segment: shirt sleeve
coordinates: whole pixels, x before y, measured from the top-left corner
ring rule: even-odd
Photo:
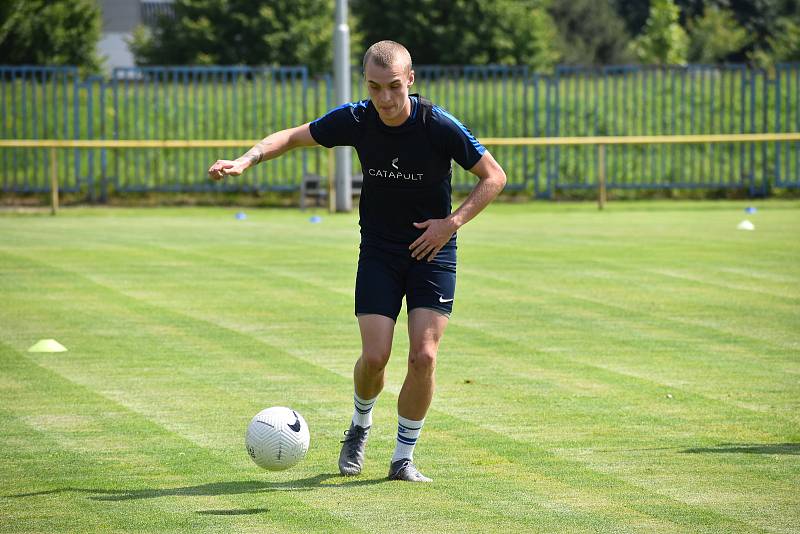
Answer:
[[[361,102],[344,104],[330,111],[323,116],[310,123],[310,132],[315,141],[321,145],[330,148],[336,146],[354,146],[358,140],[363,119],[363,110],[366,106]]]
[[[433,106],[432,113],[431,132],[443,151],[464,169],[469,170],[481,159],[486,149],[460,121],[438,106]]]

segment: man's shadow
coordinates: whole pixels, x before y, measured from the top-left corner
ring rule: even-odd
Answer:
[[[751,444],[723,443],[714,447],[701,447],[685,449],[679,452],[686,453],[734,453],[755,454],[778,455],[800,455],[800,443]]]
[[[252,480],[208,483],[199,485],[169,488],[150,488],[134,490],[116,490],[97,488],[78,488],[72,487],[4,496],[12,498],[19,498],[70,492],[90,494],[89,499],[97,501],[121,501],[176,496],[210,496],[267,493],[277,491],[306,491],[321,488],[345,486],[365,486],[387,482],[388,478],[370,479],[348,479],[338,484],[325,484],[330,479],[342,479],[341,474],[321,474],[303,479],[281,482],[269,482]]]

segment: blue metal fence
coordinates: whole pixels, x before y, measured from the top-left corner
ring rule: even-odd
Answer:
[[[415,68],[416,79],[415,89],[449,112],[470,128],[477,137],[526,137],[532,134],[531,123],[526,117],[539,114],[539,103],[535,96],[538,85],[531,83],[531,75],[526,67],[476,66],[457,67],[419,66]],[[537,151],[528,147],[498,147],[490,148],[496,159],[502,163],[509,177],[507,190],[525,191],[534,187],[536,183],[535,168],[538,160],[530,156]],[[454,165],[454,188],[463,190],[471,188],[476,178]]]
[[[774,131],[781,132],[800,132],[800,63],[791,65],[781,65],[777,67],[775,80]],[[774,169],[775,185],[779,187],[800,187],[800,143],[784,143],[774,145],[775,157]]]
[[[26,67],[0,67],[0,109],[2,116],[0,138],[13,139],[70,139],[79,135],[79,122],[75,120],[79,103],[73,98],[80,83],[77,67]],[[49,192],[49,152],[43,149],[2,149],[3,170],[0,176],[3,192]],[[68,158],[62,158],[59,162],[59,172],[65,176],[78,176],[80,171],[75,161],[75,153]],[[64,191],[77,192],[80,188],[77,180],[73,179],[64,183]]]
[[[115,68],[108,84],[112,95],[114,116],[113,139],[259,139],[268,133],[299,124],[312,118],[308,98],[308,75],[305,67],[258,68],[242,67],[177,67],[173,68]],[[112,184],[115,191],[191,191],[234,190],[239,191],[294,190],[308,165],[306,151],[289,153],[285,157],[265,163],[237,180],[213,183],[205,179],[205,171],[214,160],[223,156],[224,152],[216,149],[157,150],[149,149],[122,150],[114,162]]]
[[[594,70],[561,68],[549,82],[554,86],[555,98],[550,129],[555,136],[614,135],[677,135],[767,132],[764,124],[756,121],[756,106],[765,102],[747,97],[759,80],[768,80],[764,72],[749,70],[741,66],[709,66],[691,65],[687,67],[610,67]],[[752,148],[745,145],[693,145],[609,146],[607,152],[606,165],[607,187],[618,189],[667,188],[747,188],[755,195],[758,185],[765,183],[764,176],[756,182],[758,159],[751,156]],[[547,194],[555,189],[595,188],[597,162],[592,147],[554,147],[548,157]]]
[[[416,89],[460,119],[479,137],[699,134],[800,131],[800,64],[785,64],[770,73],[741,65],[669,67],[616,66],[599,68],[561,67],[548,77],[521,67],[481,66],[416,66]],[[305,67],[158,67],[115,69],[109,78],[80,78],[76,68],[0,67],[0,138],[101,139],[257,139],[273,131],[311,120],[332,107],[331,77],[310,79]],[[206,179],[205,168],[218,157],[235,157],[240,151],[205,149],[171,150],[141,149],[59,151],[59,176],[64,191],[85,192],[89,199],[103,198],[110,192],[165,191],[296,191],[305,172],[324,174],[320,151],[299,151],[262,165],[238,179],[215,184]],[[800,187],[800,143],[752,143],[721,145],[609,146],[606,159],[607,184],[612,189],[744,189],[755,195],[768,193],[771,187]],[[545,197],[597,187],[598,163],[592,147],[491,147],[509,175],[508,189]],[[0,178],[3,192],[43,192],[49,189],[47,150],[1,149],[4,169]],[[454,188],[469,189],[474,177],[455,166]],[[358,69],[353,69],[355,99],[367,97]]]

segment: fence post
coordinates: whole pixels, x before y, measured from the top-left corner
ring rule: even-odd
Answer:
[[[769,122],[769,113],[770,87],[775,83],[770,78],[770,71],[764,70],[763,75],[763,94],[762,119],[763,123],[761,131],[766,133],[770,131]],[[761,143],[762,163],[762,172],[761,189],[760,194],[761,198],[765,198],[769,190],[770,183],[769,168],[769,158],[768,143]]]
[[[607,200],[606,195],[606,182],[605,169],[606,145],[602,144],[597,144],[598,156],[598,209],[603,210]]]
[[[545,137],[555,137],[551,125],[553,119],[554,107],[551,103],[551,96],[553,88],[553,78],[555,74],[546,77],[545,94]],[[546,189],[545,198],[552,199],[553,193],[553,186],[554,178],[552,168],[552,159],[553,147],[549,146],[545,148]]]
[[[98,77],[90,76],[81,84],[81,88],[86,88],[87,94],[86,99],[87,123],[87,139],[93,139],[94,133],[93,121],[94,119],[94,85]],[[95,196],[94,167],[94,150],[89,150],[87,154],[87,189],[88,199],[90,203],[95,203]]]
[[[80,76],[77,67],[69,67],[72,74],[72,82],[73,126],[72,139],[80,139],[80,132],[81,128],[80,121],[80,87],[81,89]],[[77,191],[80,191],[82,182],[80,174],[81,162],[79,149],[73,149],[72,154],[74,159],[75,187]],[[68,114],[65,110],[65,116]],[[65,91],[66,94],[66,86]]]
[[[56,215],[59,207],[59,196],[57,172],[56,151],[58,150],[54,147],[50,147],[50,163],[51,185],[51,215]]]
[[[102,148],[100,152],[101,165],[100,178],[100,202],[104,204],[107,200],[108,185],[107,182],[108,171],[107,167],[108,159],[107,148]],[[104,78],[100,78],[99,82],[100,106],[100,117],[101,139],[107,139],[106,122],[106,97],[107,85]],[[116,108],[113,112],[116,114]]]

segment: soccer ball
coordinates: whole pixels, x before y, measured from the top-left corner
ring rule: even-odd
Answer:
[[[285,407],[273,407],[262,410],[254,417],[248,426],[246,434],[246,449],[251,458],[258,466],[268,470],[275,471],[285,470],[299,462],[305,455],[308,449],[310,440],[309,430],[304,418],[295,411]]]

